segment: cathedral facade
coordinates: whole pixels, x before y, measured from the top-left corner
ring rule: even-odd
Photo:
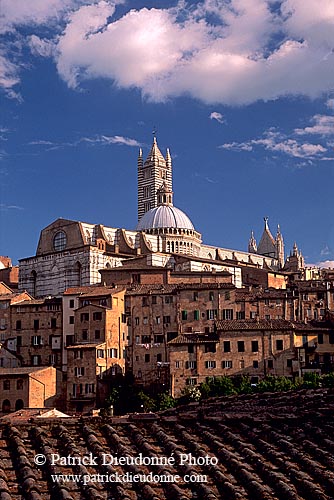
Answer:
[[[19,265],[19,289],[26,290],[35,297],[60,294],[69,287],[89,285],[99,283],[101,279],[99,270],[128,265],[131,260],[147,254],[146,265],[151,266],[167,267],[178,270],[215,271],[228,271],[233,275],[235,286],[242,287],[241,270],[245,266],[277,272],[284,267],[284,243],[279,228],[275,239],[271,234],[266,218],[262,237],[257,247],[253,234],[249,243],[248,253],[204,244],[201,235],[188,216],[173,204],[172,160],[168,148],[164,157],[158,146],[155,137],[151,149],[145,161],[141,149],[138,158],[138,221],[136,229],[132,230],[63,219],[58,219],[42,230],[35,256],[21,259]],[[176,255],[186,257],[181,264],[176,262]]]

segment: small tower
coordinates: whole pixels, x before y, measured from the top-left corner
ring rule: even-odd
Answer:
[[[157,197],[157,192],[164,182],[167,187],[172,192],[172,162],[169,150],[167,148],[166,159],[162,154],[157,143],[156,137],[154,136],[151,149],[144,163],[141,149],[139,150],[138,163],[138,222],[148,210],[156,207],[158,202]]]
[[[280,226],[278,224],[277,228],[277,232],[275,241],[276,247],[276,251],[277,257],[276,257],[279,263],[279,268],[283,268],[284,266],[285,261],[284,250],[284,244],[283,237],[280,230]]]
[[[254,236],[254,232],[252,230],[251,232],[251,236],[249,240],[248,247],[248,252],[251,253],[257,253],[257,245],[256,240]]]
[[[172,190],[168,187],[166,182],[164,181],[162,185],[157,191],[157,206],[165,205],[168,206],[173,206],[173,194]]]

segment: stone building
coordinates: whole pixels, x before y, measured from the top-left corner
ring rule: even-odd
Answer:
[[[256,384],[261,379],[268,375],[292,377],[302,375],[308,367],[312,369],[312,363],[310,358],[305,358],[305,344],[313,342],[316,334],[325,336],[329,333],[323,328],[312,328],[308,325],[282,320],[259,320],[219,320],[215,322],[215,332],[211,334],[181,334],[169,342],[170,380],[171,394],[175,397],[179,397],[184,387],[198,385],[206,381],[209,377],[246,375],[250,377],[252,383]],[[334,344],[331,349],[333,354]]]
[[[0,282],[3,282],[13,290],[17,290],[18,286],[19,276],[19,266],[13,266],[12,262],[10,258],[6,256],[0,256]]]
[[[11,322],[11,330],[10,335],[7,339],[7,348],[16,354],[21,360],[22,366],[53,366],[61,368],[62,364],[61,356],[62,348],[62,301],[58,298],[47,298],[36,300],[27,300],[10,306]]]
[[[0,342],[6,343],[11,336],[11,310],[10,306],[27,300],[31,300],[32,298],[28,293],[24,292],[20,292],[14,291],[8,286],[4,283],[0,281]]]
[[[124,301],[125,289],[120,288],[94,287],[83,287],[76,289],[68,289],[64,295],[64,300],[69,302],[69,309],[73,314],[68,316],[69,321],[73,321],[73,335],[66,333],[67,369],[67,406],[68,410],[87,411],[102,404],[110,389],[110,384],[120,376],[125,374],[126,348],[128,344],[128,330],[125,312],[125,305]],[[67,324],[66,316],[64,317]]]
[[[52,407],[56,404],[57,398],[57,382],[56,369],[50,366],[41,368],[33,367],[4,368],[0,368],[0,408],[4,413],[15,410],[21,409],[25,407],[30,408],[35,408]]]

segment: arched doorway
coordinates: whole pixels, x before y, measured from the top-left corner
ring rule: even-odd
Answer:
[[[2,412],[6,413],[10,412],[11,406],[10,401],[7,399],[3,401],[2,406]]]
[[[18,399],[15,404],[15,409],[16,411],[19,410],[23,409],[24,405],[24,403],[22,399]]]

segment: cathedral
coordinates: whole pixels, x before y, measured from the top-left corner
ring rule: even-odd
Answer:
[[[19,289],[24,289],[36,297],[60,294],[69,287],[95,284],[101,281],[100,270],[121,266],[134,265],[141,256],[141,265],[164,267],[180,271],[229,272],[233,277],[232,282],[238,287],[242,286],[241,270],[246,267],[265,270],[277,273],[284,268],[285,263],[283,238],[279,226],[275,238],[271,234],[266,217],[263,233],[258,246],[252,232],[247,252],[217,247],[203,243],[201,235],[187,215],[173,204],[172,158],[168,148],[164,157],[154,137],[152,146],[145,161],[140,148],[138,159],[138,219],[136,229],[132,230],[63,219],[58,219],[42,230],[35,256],[21,259],[19,265]],[[302,256],[290,255],[290,267],[301,263]]]

